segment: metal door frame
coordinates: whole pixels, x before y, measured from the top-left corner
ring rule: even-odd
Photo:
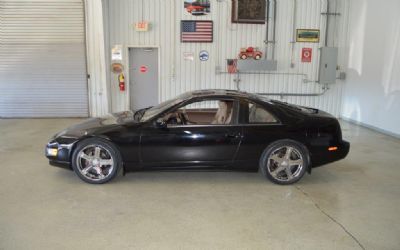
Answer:
[[[127,94],[126,97],[126,110],[130,110],[131,105],[130,92],[130,66],[129,62],[130,60],[130,56],[129,49],[134,48],[132,49],[139,48],[137,49],[144,48],[150,48],[157,49],[158,59],[158,84],[157,88],[158,94],[158,102],[160,102],[160,98],[161,94],[160,93],[161,85],[160,56],[160,46],[156,45],[127,45],[126,50],[127,59],[126,60],[127,69],[126,71],[125,78],[126,82],[125,82]]]

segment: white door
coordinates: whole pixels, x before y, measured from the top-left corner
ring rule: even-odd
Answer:
[[[158,104],[158,48],[129,48],[129,76],[130,106],[131,110],[143,108],[151,106]]]

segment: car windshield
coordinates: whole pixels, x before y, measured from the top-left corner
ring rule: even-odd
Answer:
[[[188,93],[184,93],[173,99],[165,101],[157,105],[146,110],[140,119],[140,122],[145,122],[153,118],[159,114],[165,111],[179,103],[185,100],[190,96]]]

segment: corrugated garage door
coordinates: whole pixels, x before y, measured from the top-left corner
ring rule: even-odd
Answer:
[[[88,117],[88,101],[86,71],[84,6],[82,0],[42,0],[38,1],[32,0],[0,0],[0,117]]]

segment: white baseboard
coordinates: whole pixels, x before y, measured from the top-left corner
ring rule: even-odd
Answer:
[[[371,125],[361,122],[354,120],[350,118],[344,117],[340,117],[340,119],[350,123],[364,127],[375,131],[389,136],[394,137],[398,139],[400,139],[400,134],[395,133],[379,128],[375,126]]]

